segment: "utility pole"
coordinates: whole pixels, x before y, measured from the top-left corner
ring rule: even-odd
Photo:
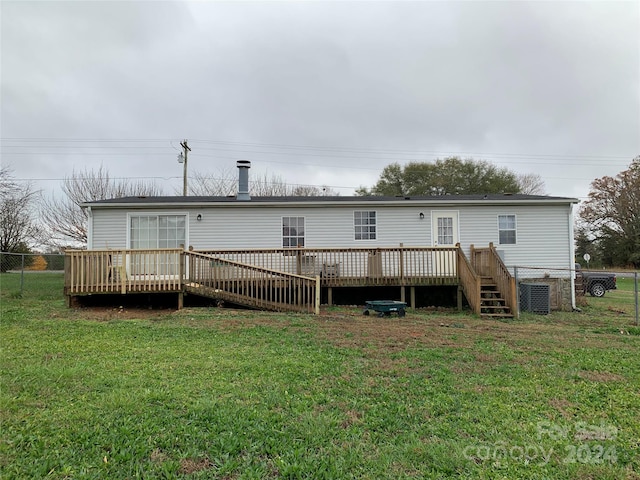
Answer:
[[[183,168],[183,196],[188,196],[187,175],[187,167],[188,153],[192,149],[188,146],[186,138],[184,141],[179,144],[184,148],[184,153],[181,153],[178,160],[179,163],[184,163]]]

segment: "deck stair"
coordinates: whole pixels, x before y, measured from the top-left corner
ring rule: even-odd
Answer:
[[[490,276],[481,276],[481,300],[480,313],[482,317],[505,318],[513,318],[513,314],[507,305],[506,300],[499,290],[497,283]]]

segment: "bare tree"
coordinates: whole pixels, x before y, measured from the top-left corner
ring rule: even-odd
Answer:
[[[149,183],[141,181],[119,180],[111,179],[108,172],[101,166],[98,170],[83,170],[78,172],[74,171],[70,177],[65,177],[61,185],[61,189],[64,194],[63,198],[52,197],[42,200],[40,212],[43,223],[50,235],[49,245],[57,245],[66,243],[70,241],[86,244],[87,238],[87,226],[88,214],[86,210],[82,208],[82,204],[92,201],[131,196],[155,196],[162,195],[162,189],[154,183]]]
[[[533,195],[546,195],[545,182],[539,174],[531,173],[526,174],[516,174],[517,180],[520,187],[520,193],[524,194]]]
[[[38,240],[40,231],[34,220],[34,204],[37,194],[30,183],[22,185],[15,181],[9,168],[4,166],[0,170],[0,252],[23,252],[29,249],[30,245]],[[4,264],[1,268],[4,272]]]
[[[3,199],[13,195],[19,191],[19,186],[16,182],[12,175],[11,170],[7,167],[4,166],[0,168],[0,198]]]
[[[628,169],[619,173],[614,177],[607,176],[596,179],[592,182],[588,200],[584,202],[579,213],[580,219],[585,227],[585,232],[599,247],[602,259],[605,265],[621,266],[632,265],[636,267],[640,266],[640,155],[632,160]]]
[[[288,184],[283,177],[266,173],[253,177],[250,182],[250,194],[256,196],[338,196],[337,192],[326,186],[320,187],[312,185],[304,185]],[[238,186],[237,174],[232,171],[222,170],[216,175],[210,175],[199,172],[194,172],[190,179],[189,189],[190,195],[203,196],[232,196],[236,194]]]
[[[236,194],[238,181],[237,176],[233,171],[225,170],[221,170],[217,175],[211,175],[196,171],[190,176],[188,188],[190,195],[197,196],[230,196]],[[183,191],[177,192],[174,193],[181,195]]]

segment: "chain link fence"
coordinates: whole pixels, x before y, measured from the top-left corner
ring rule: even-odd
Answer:
[[[639,325],[639,271],[617,271],[583,270],[527,266],[515,266],[510,268],[516,282],[518,312],[530,312],[544,314],[557,310],[571,311],[576,306],[584,305],[602,293],[607,297],[615,298],[615,303],[620,311],[634,315],[635,325]],[[57,284],[62,291],[64,275],[64,254],[29,253],[25,254],[0,252],[0,289],[4,295],[21,295],[32,290],[37,291],[42,285],[46,275],[46,284]],[[612,273],[616,275],[615,290],[606,280]],[[599,288],[593,288],[596,283],[604,289],[604,293]]]
[[[639,271],[592,270],[523,266],[515,266],[510,269],[515,278],[516,283],[518,306],[518,312],[530,312],[544,314],[554,310],[560,310],[569,311],[576,307],[587,304],[591,299],[605,296],[614,298],[621,312],[630,313],[634,316],[635,326],[639,326]]]
[[[42,276],[47,275],[48,280],[55,280],[59,278],[60,288],[62,291],[64,274],[64,254],[32,253],[14,253],[0,252],[0,288],[3,294],[16,295],[21,295],[30,290],[37,290],[42,284]]]

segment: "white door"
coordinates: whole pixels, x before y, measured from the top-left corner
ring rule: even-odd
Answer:
[[[432,237],[433,245],[442,247],[453,246],[459,242],[458,229],[458,211],[434,211],[432,214]]]
[[[458,211],[432,211],[432,238],[433,246],[438,247],[453,247],[459,242],[458,227]],[[455,250],[435,251],[432,257],[432,274],[439,276],[447,276],[456,275],[456,264],[457,256]]]

